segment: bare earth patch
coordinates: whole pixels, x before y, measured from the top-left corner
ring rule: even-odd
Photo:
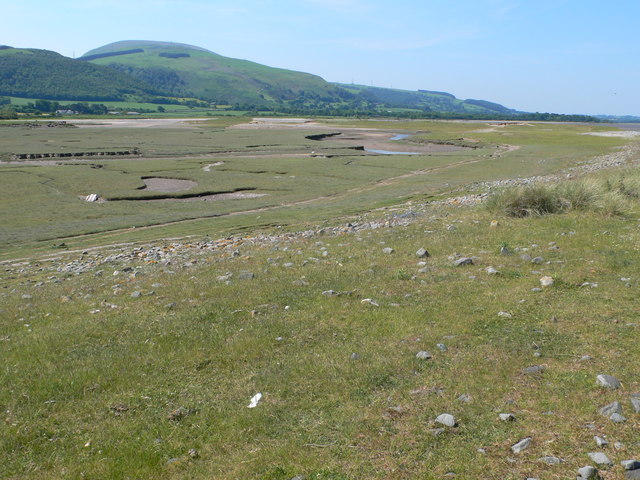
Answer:
[[[629,138],[633,138],[639,136],[640,136],[640,131],[603,131],[601,132],[587,132],[582,134],[585,135],[598,136],[605,137]]]
[[[67,122],[73,125],[84,128],[173,128],[180,127],[187,128],[191,127],[190,122],[201,122],[203,118],[187,118],[183,119],[169,118],[161,118],[151,119],[138,118],[134,119],[108,119],[102,120],[88,119],[80,119]]]
[[[142,179],[146,186],[143,190],[146,190],[163,193],[175,193],[192,189],[197,186],[197,182],[190,180],[155,177]]]

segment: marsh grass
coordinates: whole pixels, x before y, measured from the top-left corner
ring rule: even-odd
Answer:
[[[576,211],[581,212],[590,211],[599,212],[606,215],[623,215],[629,211],[631,201],[637,201],[640,196],[640,175],[635,171],[628,170],[621,173],[592,176],[588,178],[555,183],[539,183],[522,187],[514,187],[501,190],[493,194],[486,202],[486,206],[489,211],[519,218]]]
[[[491,215],[483,209],[425,210],[410,226],[241,246],[238,258],[225,251],[202,253],[191,268],[176,259],[169,267],[134,262],[134,274],[122,273],[119,265],[105,264],[102,275],[56,276],[60,283],[52,283],[48,273],[2,278],[0,400],[5,420],[0,426],[0,447],[6,456],[0,467],[0,477],[27,479],[89,478],[236,479],[289,480],[299,474],[314,479],[364,479],[439,478],[452,471],[463,479],[540,477],[565,480],[586,463],[595,433],[625,443],[625,450],[608,452],[616,463],[637,451],[640,417],[627,411],[628,422],[618,426],[596,413],[598,408],[617,399],[628,408],[627,394],[640,390],[636,369],[640,356],[635,306],[640,272],[634,249],[639,239],[636,221],[587,210],[555,215],[503,219],[498,227],[490,227]],[[497,253],[504,244],[546,258],[542,266]],[[611,373],[625,384],[621,392],[604,391],[595,385],[596,374]],[[455,414],[460,426],[434,436],[434,418],[444,412]],[[481,257],[480,264],[456,269],[448,256],[456,252]],[[510,463],[510,446],[525,436],[533,436],[533,446]],[[428,248],[427,273],[418,273],[416,249]],[[554,287],[533,293],[541,274],[555,277]],[[543,455],[559,455],[566,463],[551,468],[536,460]],[[543,363],[548,369],[539,376],[522,375],[521,369]],[[499,422],[497,414],[508,410],[519,416],[516,423]],[[167,418],[171,411],[182,407],[191,413],[177,422]],[[257,391],[265,396],[256,409],[245,408]],[[419,350],[430,350],[434,359],[421,362],[414,357]],[[327,289],[354,293],[333,298],[321,294]],[[487,276],[485,266],[494,265],[502,274]],[[255,272],[253,280],[239,280],[240,272]],[[232,272],[230,286],[216,279]],[[132,290],[156,294],[131,298]],[[373,298],[380,306],[361,303],[362,298]],[[632,278],[631,287],[624,287],[620,277]],[[468,404],[457,399],[462,393],[472,397]],[[199,449],[198,459],[187,455],[191,448]],[[547,250],[549,241],[555,241],[560,250]],[[392,255],[381,252],[386,245],[396,249]],[[512,318],[498,317],[498,311],[510,311]],[[585,353],[595,358],[590,362],[578,361]],[[598,283],[598,288],[580,287],[584,282]],[[446,343],[448,350],[441,353],[435,344]],[[454,232],[445,228],[453,221],[458,227]]]

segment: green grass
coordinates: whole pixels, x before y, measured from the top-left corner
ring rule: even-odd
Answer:
[[[303,138],[313,132],[232,130],[223,128],[242,119],[224,118],[182,129],[51,129],[0,127],[4,149],[111,149],[138,146],[145,155],[141,159],[91,160],[97,165],[0,165],[3,257],[31,256],[26,262],[5,262],[0,273],[0,398],[4,421],[0,423],[1,479],[97,478],[168,479],[367,479],[442,478],[450,471],[465,479],[568,478],[588,462],[596,434],[624,444],[622,450],[606,450],[616,464],[609,476],[623,473],[618,462],[639,452],[640,415],[631,412],[628,396],[640,390],[636,369],[640,358],[636,309],[640,262],[637,257],[640,184],[636,170],[606,172],[582,181],[547,187],[529,198],[561,192],[576,208],[558,210],[558,214],[518,218],[483,208],[437,207],[423,202],[472,189],[469,183],[521,175],[546,174],[610,151],[621,141],[580,135],[596,127],[559,125],[509,126],[497,132],[479,132],[484,123],[331,121],[332,127],[362,126],[411,131],[431,140],[474,139],[486,145],[481,149],[429,156],[379,157],[344,151],[346,145],[330,141],[320,144]],[[153,175],[194,179],[202,192],[248,185],[271,194],[259,199],[215,202],[215,212],[259,211],[210,219],[210,204],[120,201],[89,205],[75,197],[97,189],[106,196],[150,195],[140,189],[141,177]],[[143,255],[127,264],[107,257],[136,247],[112,247],[83,254],[85,247],[144,241],[178,254],[165,264]],[[410,225],[292,238],[286,233],[353,223],[395,221],[408,210],[416,214]],[[614,399],[623,403],[627,423],[617,426],[596,412]],[[434,436],[434,418],[445,411],[456,416],[459,426]],[[98,264],[82,275],[58,271],[58,265],[91,259]],[[625,387],[617,392],[597,388],[595,378],[600,373],[615,375]],[[620,216],[600,207],[604,199],[614,197],[625,204]],[[509,446],[530,435],[534,444],[521,455],[512,454]],[[453,267],[454,254],[480,257],[475,266]],[[495,157],[493,144],[520,145],[519,150]],[[546,454],[561,457],[566,462],[552,468],[537,460]],[[548,369],[539,376],[525,376],[521,369],[541,363]],[[539,292],[531,291],[545,274],[554,278],[554,285]],[[286,156],[313,150],[337,155],[332,158]],[[234,234],[211,249],[199,248],[198,242]],[[430,252],[424,273],[415,252],[422,246]],[[507,424],[496,419],[501,412],[515,413],[519,421]],[[176,220],[184,221],[154,228],[120,228]],[[246,408],[257,391],[265,396],[256,409]],[[539,266],[519,257],[524,254],[545,257]],[[421,350],[432,352],[433,359],[419,362],[414,355]],[[260,156],[251,145],[266,145],[273,156]],[[178,421],[168,418],[177,408],[189,413]],[[225,163],[206,174],[201,167],[221,160]],[[352,293],[338,296],[323,296],[326,290]],[[429,169],[427,174],[402,177],[405,173]],[[515,254],[500,255],[501,246],[508,246]],[[176,246],[168,237],[189,237]],[[241,279],[243,271],[255,273],[254,279]],[[457,399],[462,393],[472,397],[468,404]],[[322,201],[296,203],[321,195]],[[218,278],[232,273],[229,285]],[[489,265],[500,273],[487,275]]]
[[[229,249],[198,254],[196,266],[185,268],[180,260],[165,268],[139,260],[134,277],[115,264],[101,265],[102,276],[52,274],[62,282],[33,287],[35,281],[52,277],[47,271],[33,275],[5,274],[1,329],[3,374],[0,400],[6,419],[0,427],[0,443],[7,454],[0,475],[9,478],[276,478],[439,478],[452,470],[461,478],[566,478],[587,462],[595,433],[626,443],[625,451],[609,452],[616,462],[637,452],[638,415],[630,413],[627,394],[640,390],[635,368],[639,359],[634,311],[640,267],[633,249],[639,240],[635,219],[587,213],[520,219],[501,217],[499,227],[490,227],[491,216],[482,209],[416,209],[422,216],[411,226],[253,245],[251,241],[231,243]],[[624,401],[628,422],[618,427],[596,413],[599,407],[614,400]],[[537,265],[497,253],[504,243],[544,256],[549,264]],[[434,437],[433,418],[446,411],[457,416],[459,427]],[[622,392],[607,392],[594,385],[598,373],[612,373],[625,384]],[[481,265],[455,269],[447,257],[455,252],[482,257]],[[415,251],[424,245],[429,251],[428,273],[417,273]],[[533,436],[533,447],[514,457],[508,447],[525,436]],[[532,293],[541,275],[553,275],[557,284],[541,293]],[[522,375],[521,368],[544,363],[548,370],[537,378]],[[547,467],[536,460],[544,455],[558,455],[566,461],[559,467]],[[166,417],[179,407],[196,411],[177,422]],[[518,422],[508,425],[496,419],[504,410],[518,415]],[[265,397],[255,410],[245,408],[257,391]],[[435,357],[423,363],[414,358],[418,350],[429,350]],[[356,291],[351,296],[325,297],[321,291]],[[504,273],[489,277],[483,269],[491,264]],[[239,273],[255,272],[255,280],[239,280]],[[233,272],[230,286],[215,278]],[[118,415],[110,408],[124,403],[129,409]],[[470,404],[455,400],[463,393],[472,396]],[[361,303],[362,298],[373,298],[381,307]],[[593,362],[577,362],[584,353],[594,357]],[[513,319],[497,317],[499,311],[511,311]],[[624,287],[621,277],[633,278],[631,288]],[[199,449],[199,459],[188,457],[191,448]],[[556,241],[560,250],[547,250],[549,241]],[[435,343],[446,343],[448,352],[439,352]],[[156,294],[130,298],[131,291]],[[393,246],[395,254],[383,254],[383,246]],[[579,287],[585,281],[599,284],[597,288]],[[308,286],[293,285],[303,277]],[[241,257],[229,256],[238,247]]]
[[[184,128],[158,129],[0,127],[0,158],[8,161],[14,153],[62,153],[67,152],[139,150],[143,158],[111,159],[92,157],[85,163],[67,159],[62,166],[40,166],[23,164],[1,165],[0,211],[5,222],[0,233],[0,257],[9,258],[48,248],[63,241],[73,248],[102,243],[118,238],[146,239],[189,234],[216,234],[268,224],[293,225],[302,222],[318,222],[408,200],[442,195],[460,188],[467,189],[469,183],[523,176],[550,174],[608,152],[625,141],[618,139],[580,135],[603,126],[543,124],[504,127],[498,132],[483,132],[487,124],[470,122],[391,122],[319,120],[334,130],[349,127],[362,127],[417,132],[413,140],[447,142],[462,138],[468,144],[481,144],[481,148],[448,153],[413,156],[368,156],[333,140],[318,142],[306,139],[315,130],[232,130],[225,127],[247,120],[237,117],[219,117]],[[79,198],[94,192],[107,199],[152,197],[154,193],[140,190],[144,176],[192,179],[199,185],[187,193],[212,193],[247,188],[267,195],[260,198],[211,202],[155,202],[127,201],[87,204]],[[521,148],[496,157],[501,145],[508,143]],[[131,232],[129,228],[167,224],[149,231]],[[225,163],[205,173],[203,166],[220,161]],[[255,209],[260,212],[230,217],[224,215]],[[333,158],[306,157],[312,150]],[[194,220],[186,225],[169,223]]]

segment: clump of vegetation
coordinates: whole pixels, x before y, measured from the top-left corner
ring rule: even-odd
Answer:
[[[606,215],[623,215],[627,209],[629,201],[637,201],[640,197],[640,175],[634,172],[626,172],[612,177],[608,177],[603,180],[593,179],[576,180],[557,184],[538,184],[521,187],[508,188],[500,191],[490,197],[486,204],[487,209],[494,213],[501,213],[508,216],[519,218],[561,213],[572,211],[596,211]]]

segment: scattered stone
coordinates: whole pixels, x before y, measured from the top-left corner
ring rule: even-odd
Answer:
[[[386,254],[391,254],[395,252],[396,251],[392,248],[390,247],[386,247],[381,251]]]
[[[552,277],[548,276],[545,276],[540,279],[540,283],[543,288],[549,287],[553,285],[554,283],[554,281]]]
[[[522,261],[529,262],[533,259],[532,258],[530,255],[527,254],[523,254],[519,256]]]
[[[640,413],[640,394],[633,394],[630,399],[631,404],[633,409],[635,413]]]
[[[549,465],[558,465],[564,462],[564,460],[554,456],[545,456],[538,459],[538,460],[545,463]]]
[[[612,376],[603,374],[597,376],[597,381],[601,386],[612,389],[617,389],[622,386],[619,380]]]
[[[544,261],[543,257],[538,256],[538,257],[533,258],[531,261],[531,263],[536,264],[542,264]]]
[[[361,358],[359,354],[357,353],[352,353],[350,357],[352,361],[353,360],[357,360]]]
[[[376,307],[379,307],[379,304],[375,301],[374,300],[369,298],[364,298],[366,299],[362,299],[361,302],[363,304],[369,304]]]
[[[504,256],[508,256],[512,255],[513,252],[506,246],[502,246],[500,249],[500,254]]]
[[[233,274],[231,273],[227,273],[229,274],[218,276],[217,279],[218,281],[223,282],[229,281],[232,278]]]
[[[473,265],[474,261],[470,258],[464,257],[455,261],[453,265],[457,267],[468,265]]]
[[[531,291],[535,293],[542,292],[542,288],[536,287],[532,288]]]
[[[456,400],[461,401],[467,403],[471,402],[472,399],[470,395],[466,394],[462,394],[456,398],[458,399]]]
[[[420,351],[416,354],[416,358],[420,360],[427,360],[432,358],[432,356],[429,352],[425,351]]]
[[[240,273],[238,277],[241,280],[248,280],[255,279],[256,277],[256,275],[254,273],[250,272],[242,272],[244,273]]]
[[[186,417],[195,413],[197,412],[193,409],[187,409],[183,407],[179,407],[181,408],[176,409],[169,413],[170,414],[166,417],[171,421],[179,421]]]
[[[601,437],[597,436],[594,436],[594,439],[598,447],[604,447],[608,446],[609,442],[605,439]]]
[[[423,248],[421,248],[416,252],[416,256],[420,258],[427,258],[431,256],[427,250]]]
[[[448,427],[455,427],[457,424],[455,417],[453,415],[447,414],[446,413],[438,416],[435,420],[436,422],[444,425]]]
[[[518,454],[525,450],[526,449],[531,445],[531,441],[532,441],[531,437],[528,437],[521,440],[512,446],[511,449],[513,453]]]
[[[501,311],[496,314],[500,317],[508,318],[512,318],[514,316],[510,313],[505,311]]]
[[[584,355],[577,361],[582,362],[589,361],[593,360],[593,357],[589,355]]]
[[[640,479],[640,469],[635,469],[637,470],[626,471],[625,474],[625,480],[636,480]]]
[[[621,461],[621,465],[628,471],[632,470],[636,470],[640,469],[640,461],[636,460],[623,460],[625,461]]]
[[[586,466],[577,470],[579,475],[578,480],[598,480],[600,477],[597,468],[590,466]]]
[[[510,413],[503,413],[499,414],[499,419],[506,422],[511,422],[516,421],[516,416]]]
[[[196,449],[191,448],[188,452],[189,457],[193,459],[195,459],[199,458],[199,451]]]
[[[445,433],[446,430],[443,428],[438,428],[436,429],[431,429],[430,431],[433,436],[438,436],[444,433]]]
[[[139,291],[135,291],[129,295],[133,298],[138,298],[143,294]]]
[[[524,368],[522,371],[525,374],[535,374],[544,372],[546,369],[546,367],[542,365],[535,365],[537,366],[532,366]]]
[[[322,291],[322,295],[327,296],[336,296],[340,294],[336,291],[332,290]]]
[[[486,270],[487,274],[491,275],[495,275],[500,273],[499,271],[492,266],[490,266],[486,268]]]
[[[614,449],[619,450],[623,450],[625,447],[624,443],[620,442],[614,442]]]
[[[615,401],[611,403],[602,407],[599,411],[600,414],[606,417],[611,417],[611,415],[616,414],[614,413],[621,414],[622,414],[622,406],[619,402]]]
[[[599,452],[592,452],[588,453],[588,455],[591,459],[594,462],[598,465],[614,466],[613,465],[613,463],[608,457],[605,453]]]
[[[448,349],[445,344],[440,343],[436,344],[436,345],[439,350],[443,352],[446,352]]]
[[[617,423],[625,423],[627,419],[622,415],[618,413],[614,413],[609,417],[612,422]]]

